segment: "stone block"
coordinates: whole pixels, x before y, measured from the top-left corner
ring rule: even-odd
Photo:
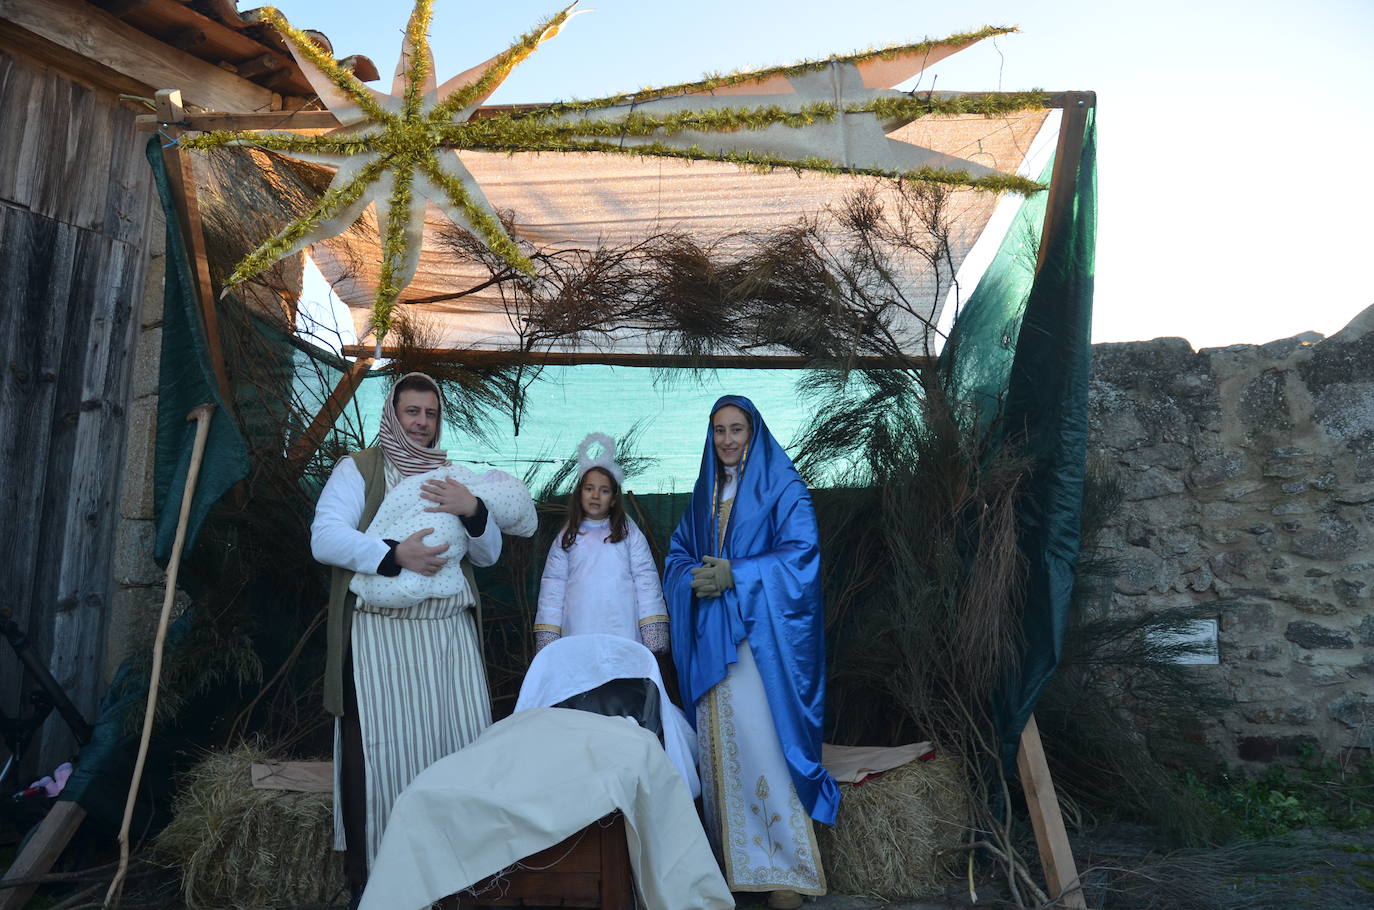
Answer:
[[[1241,710],[1241,714],[1248,722],[1260,725],[1276,725],[1305,726],[1311,724],[1316,718],[1316,712],[1310,705],[1304,704],[1293,705],[1273,704],[1251,706]]]
[[[1219,629],[1230,637],[1245,633],[1271,631],[1275,620],[1275,611],[1272,605],[1260,603],[1237,604],[1222,612],[1219,621]]]
[[[1335,615],[1340,612],[1340,608],[1332,603],[1315,598],[1298,595],[1288,595],[1282,599],[1293,606],[1301,612],[1309,615],[1330,616]]]
[[[1297,514],[1309,514],[1315,511],[1311,504],[1298,500],[1290,500],[1290,501],[1279,503],[1270,510],[1272,515],[1279,516]]]
[[[1330,702],[1327,707],[1329,716],[1344,726],[1354,731],[1355,741],[1349,744],[1364,748],[1374,748],[1374,703],[1367,694],[1351,692],[1344,695]]]
[[[1152,551],[1141,547],[1129,547],[1116,559],[1119,569],[1115,582],[1116,592],[1123,594],[1143,594],[1162,584],[1164,572],[1164,561]]]
[[[150,520],[121,519],[116,528],[112,570],[117,583],[126,586],[159,586],[164,583],[165,573],[152,559],[155,536],[154,522]]]
[[[1179,474],[1157,466],[1151,466],[1142,470],[1127,474],[1121,478],[1125,499],[1128,503],[1180,493],[1185,490],[1185,483]]]
[[[1344,558],[1360,551],[1363,541],[1358,529],[1348,521],[1335,516],[1323,516],[1317,519],[1315,528],[1295,535],[1290,544],[1292,553],[1314,559],[1329,560]]]
[[[1335,579],[1332,585],[1332,589],[1336,596],[1345,606],[1355,608],[1365,605],[1368,601],[1368,596],[1365,592],[1368,584],[1364,581],[1346,578]]]
[[[1242,660],[1260,662],[1269,662],[1278,659],[1282,653],[1282,649],[1277,643],[1268,643],[1263,645],[1255,646],[1237,652],[1237,659]]]
[[[1374,647],[1374,616],[1366,616],[1362,621],[1356,631],[1360,645]]]
[[[1269,486],[1264,481],[1252,480],[1236,480],[1225,485],[1221,491],[1224,499],[1229,502],[1237,502],[1248,499],[1253,498],[1253,494],[1266,490]]]
[[[136,345],[131,384],[131,398],[136,399],[151,395],[156,396],[159,392],[161,340],[162,330],[160,326],[141,331]]]
[[[1285,432],[1292,429],[1293,423],[1290,415],[1287,391],[1289,372],[1271,369],[1267,370],[1250,380],[1241,391],[1239,398],[1238,415],[1245,424],[1250,435],[1265,433]]]
[[[1198,489],[1214,487],[1243,474],[1246,467],[1246,462],[1242,453],[1226,452],[1204,459],[1188,476],[1189,485]]]
[[[1307,649],[1327,648],[1332,649],[1346,649],[1354,647],[1349,632],[1335,630],[1307,621],[1295,621],[1289,623],[1285,631],[1285,639]]]
[[[1227,551],[1214,555],[1209,563],[1216,578],[1228,581],[1256,576],[1261,572],[1261,565],[1258,557],[1254,554],[1238,551]]]
[[[129,409],[128,434],[119,513],[125,518],[149,520],[154,519],[154,479],[157,412],[157,398],[150,396],[132,402]]]

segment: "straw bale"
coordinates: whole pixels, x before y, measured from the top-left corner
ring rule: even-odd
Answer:
[[[951,876],[954,860],[938,851],[958,845],[966,835],[969,800],[962,764],[955,758],[942,756],[928,762],[912,762],[859,785],[840,783],[842,800],[835,827],[817,826],[821,854],[830,890],[841,893],[877,895],[886,898],[920,897],[943,891]]]
[[[327,903],[344,889],[341,855],[332,851],[333,829],[332,795],[328,793],[302,793],[252,788],[251,764],[271,760],[261,748],[245,746],[230,752],[211,753],[186,776],[176,800],[173,820],[155,840],[156,856],[182,873],[182,896],[188,908],[232,908],[236,910],[266,910],[274,907]]]

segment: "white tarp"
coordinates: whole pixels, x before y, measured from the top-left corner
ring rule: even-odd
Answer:
[[[650,910],[721,910],[735,906],[717,866],[688,791],[655,736],[629,720],[558,708],[540,708],[520,712],[490,727],[471,745],[425,769],[398,797],[361,904],[362,910],[420,910],[561,841],[616,809],[624,812],[630,859],[642,905]]]

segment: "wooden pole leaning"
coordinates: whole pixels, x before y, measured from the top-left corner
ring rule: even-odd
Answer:
[[[177,140],[186,131],[183,127],[187,117],[179,90],[164,89],[156,92],[156,104],[162,135],[166,140],[162,145],[162,155],[185,249],[191,270],[212,368],[222,401],[233,408],[220,336],[216,303],[206,250],[193,167]]]
[[[1047,893],[1067,908],[1085,908],[1086,904],[1036,721],[1032,714],[1022,732],[1017,763],[1042,866],[1046,874]],[[1078,168],[1084,143],[1088,112],[1095,104],[1095,94],[1087,92],[1066,92],[1065,100],[1037,262],[1037,272],[1043,266],[1052,241],[1065,227],[1072,213]]]
[[[119,835],[120,855],[118,868],[105,897],[104,907],[117,906],[128,870],[129,856],[129,838],[133,812],[149,747],[156,708],[166,638],[173,604],[175,600],[178,574],[189,518],[214,408],[214,404],[203,404],[192,410],[186,420],[196,422],[196,432],[185,482],[174,542],[168,565],[164,596],[154,645],[151,671],[142,732]]]

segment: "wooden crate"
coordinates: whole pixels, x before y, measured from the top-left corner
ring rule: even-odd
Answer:
[[[636,904],[623,815],[617,811],[584,828],[562,842],[523,859],[520,868],[484,880],[443,902],[443,908],[490,906],[586,907],[607,910],[632,910]]]

